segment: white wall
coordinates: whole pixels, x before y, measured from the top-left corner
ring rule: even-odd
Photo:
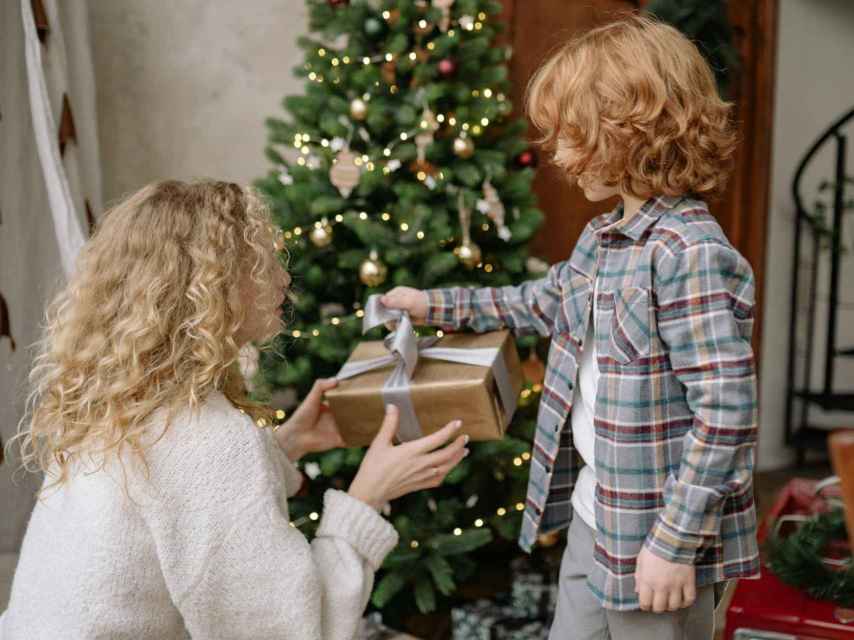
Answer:
[[[761,374],[761,412],[759,469],[779,468],[791,462],[794,456],[783,445],[789,319],[791,306],[791,270],[794,223],[794,205],[790,192],[792,179],[798,163],[813,141],[836,117],[854,106],[854,3],[849,0],[781,0],[777,60],[771,201],[769,214]],[[849,214],[843,240],[851,250],[844,260],[840,297],[849,304],[839,315],[838,346],[854,346],[854,220]],[[832,156],[826,152],[816,161],[815,169],[806,175],[806,202],[811,202],[819,180],[832,177]],[[837,389],[854,390],[854,360],[850,360],[837,373]],[[816,423],[854,425],[854,414],[829,415],[813,412],[811,419]],[[828,282],[826,271],[821,271],[819,291],[820,310],[826,309]],[[822,352],[817,349],[813,352],[814,371],[821,368]],[[815,344],[823,347],[826,335],[821,326],[815,335]],[[848,153],[849,176],[854,174],[853,140]],[[821,379],[814,376],[814,384]]]
[[[302,92],[302,83],[293,78],[291,69],[303,59],[295,40],[308,30],[304,0],[253,0],[249,3],[196,0],[141,2],[137,0],[89,0],[95,62],[105,201],[109,202],[155,179],[213,177],[245,183],[264,174],[269,166],[263,154],[265,136],[264,117],[281,114],[280,101],[287,94]]]
[[[29,76],[25,59],[25,34],[21,2],[0,2],[0,177],[0,292],[8,305],[11,329],[17,347],[13,351],[9,339],[0,339],[0,435],[6,445],[11,440],[24,413],[28,387],[27,378],[35,351],[31,347],[40,336],[45,306],[65,282],[42,162],[38,152],[28,80],[39,78],[44,83],[46,102],[34,101],[42,118],[48,112],[55,123],[62,112],[63,96],[67,96],[75,126],[76,140],[69,140],[60,163],[67,178],[68,193],[81,228],[86,229],[85,200],[98,209],[101,196],[93,72],[90,54],[86,6],[80,3],[45,0],[44,5],[50,30],[44,44],[39,47],[40,63]],[[19,446],[12,446],[8,460],[0,467],[0,597],[3,591],[3,571],[10,563],[2,554],[16,549],[27,525],[41,474],[29,474],[20,469]]]

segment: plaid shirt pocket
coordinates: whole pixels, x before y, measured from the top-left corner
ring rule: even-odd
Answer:
[[[650,352],[650,319],[649,294],[646,289],[633,287],[603,293],[599,297],[599,305],[605,304],[604,310],[612,309],[609,331],[610,335],[606,354],[621,364],[628,364],[641,357],[648,356]]]

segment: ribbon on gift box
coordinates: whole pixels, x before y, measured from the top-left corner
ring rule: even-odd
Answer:
[[[500,348],[475,348],[469,349],[436,347],[439,338],[435,336],[420,338],[416,335],[408,312],[385,307],[380,301],[381,296],[376,294],[369,297],[364,310],[363,333],[383,324],[396,323],[396,329],[384,338],[384,346],[389,351],[389,355],[358,361],[345,363],[336,375],[337,379],[347,379],[394,364],[394,368],[383,386],[382,394],[384,403],[397,405],[400,413],[400,425],[398,436],[401,441],[414,440],[424,435],[415,411],[410,392],[412,379],[420,357],[478,366],[490,367],[498,390],[498,395],[504,408],[504,427],[508,426],[516,408],[517,400],[506,363],[500,353]]]

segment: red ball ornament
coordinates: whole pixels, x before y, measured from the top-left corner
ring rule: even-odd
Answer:
[[[523,168],[530,167],[536,167],[537,163],[537,158],[535,153],[531,150],[525,150],[517,156],[516,160],[518,165]]]
[[[334,7],[344,6],[349,4],[349,0],[327,0],[329,6]]]
[[[438,66],[438,70],[441,75],[445,77],[451,76],[456,72],[457,66],[456,62],[450,58],[446,58],[439,61]]]

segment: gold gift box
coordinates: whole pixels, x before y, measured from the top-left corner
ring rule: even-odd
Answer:
[[[455,419],[463,420],[462,433],[468,434],[473,441],[499,440],[504,436],[506,411],[501,402],[491,367],[455,363],[420,356],[411,381],[410,392],[415,411],[424,435],[433,433]],[[325,395],[345,442],[352,447],[369,445],[378,431],[384,416],[383,387],[395,364],[388,365],[341,381],[335,389],[328,391]],[[504,358],[515,396],[518,397],[522,387],[522,373],[515,341],[508,330],[479,334],[452,334],[443,336],[434,346],[445,348],[471,349],[500,348],[498,356]],[[382,341],[367,341],[359,344],[347,362],[353,362],[389,355]]]

